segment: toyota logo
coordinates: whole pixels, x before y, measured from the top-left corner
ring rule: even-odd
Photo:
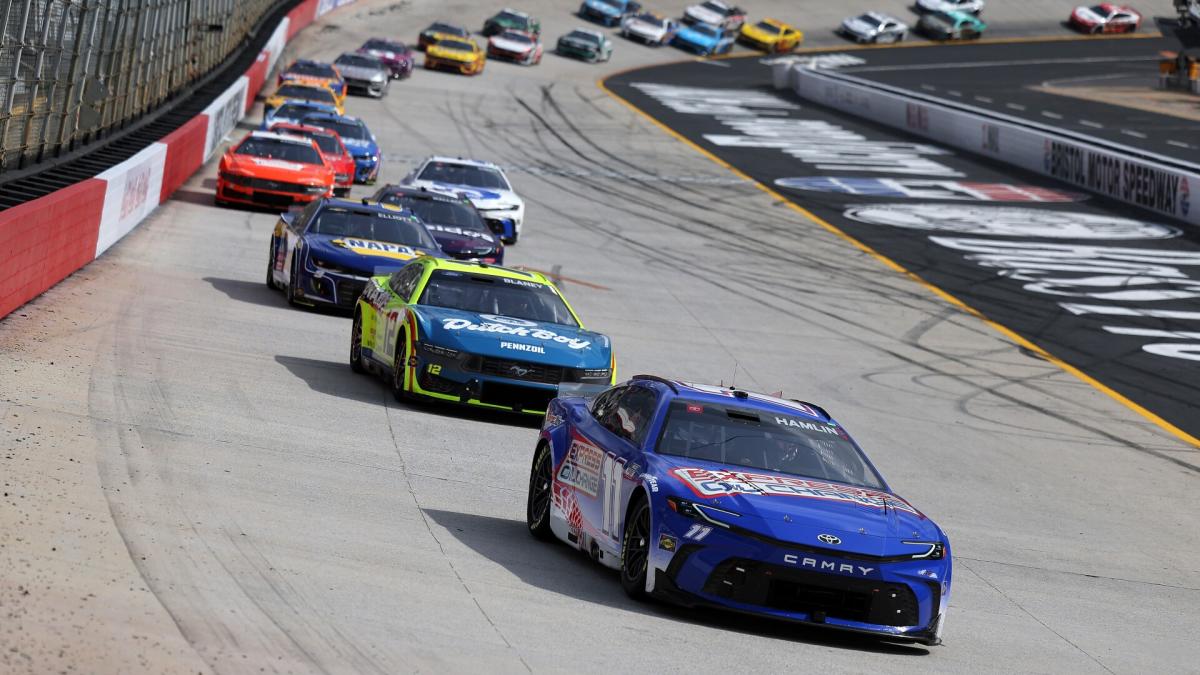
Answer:
[[[841,543],[841,539],[839,537],[829,534],[821,534],[817,537],[820,542],[830,545],[838,545]]]

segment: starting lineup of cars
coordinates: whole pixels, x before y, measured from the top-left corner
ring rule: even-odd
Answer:
[[[893,491],[842,425],[818,404],[641,374],[619,383],[614,345],[608,336],[589,328],[550,278],[536,271],[504,266],[505,248],[519,242],[526,209],[501,166],[477,159],[433,155],[418,163],[398,184],[381,186],[370,199],[346,199],[353,184],[375,184],[383,157],[375,137],[361,119],[346,114],[347,95],[381,98],[414,68],[414,50],[399,41],[378,38],[328,63],[297,59],[284,70],[266,104],[262,126],[231,146],[220,160],[216,201],[284,210],[271,233],[264,280],[292,305],[327,308],[351,316],[347,359],[352,372],[382,377],[398,400],[421,400],[544,417],[531,460],[526,506],[528,528],[535,538],[560,540],[616,570],[628,595],[763,615],[933,645],[940,642],[951,588],[952,566],[949,539],[936,524]],[[772,18],[751,23],[741,9],[713,0],[686,7],[680,19],[666,19],[629,0],[584,0],[578,16],[616,29],[627,40],[707,54],[727,52],[736,41],[766,52],[789,52],[804,40],[800,29]],[[491,57],[533,66],[543,59],[540,21],[527,13],[505,8],[484,22],[485,50],[464,27],[436,21],[417,36],[425,67],[477,75]],[[937,37],[979,37],[984,0],[917,0],[921,31]],[[1070,22],[1086,32],[1137,30],[1141,17],[1131,9],[1105,4],[1075,9]],[[893,17],[871,12],[844,21],[840,32],[863,43],[903,40],[909,27]],[[557,39],[555,53],[595,62],[612,57],[612,39],[598,29],[578,28]]]

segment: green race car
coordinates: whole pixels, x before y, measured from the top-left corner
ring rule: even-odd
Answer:
[[[540,34],[540,21],[527,13],[508,8],[505,8],[487,20],[483,25],[482,34],[487,37],[502,33],[507,30],[514,30],[527,33],[536,39]]]
[[[926,13],[918,22],[918,29],[928,37],[935,40],[958,40],[977,39],[981,37],[988,26],[976,16],[960,11]]]
[[[354,314],[350,347],[350,366],[357,373],[371,372],[386,376],[397,399],[414,398],[432,399],[533,414],[544,414],[550,400],[559,395],[583,395],[604,390],[615,381],[615,365],[609,337],[585,329],[576,314],[551,281],[541,274],[483,264],[421,256],[388,276],[371,277],[359,299]]]

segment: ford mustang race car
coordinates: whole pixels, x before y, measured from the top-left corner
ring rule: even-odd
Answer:
[[[633,15],[641,10],[642,5],[634,0],[584,0],[579,9],[578,14],[581,18],[597,22],[606,26],[614,26],[619,24],[625,17]]]
[[[515,30],[506,30],[489,38],[488,47],[488,57],[491,58],[512,61],[526,66],[540,64],[543,53],[543,46],[534,35]]]
[[[476,75],[483,72],[486,62],[486,53],[474,40],[467,38],[452,38],[448,37],[439,39],[426,47],[424,65],[425,69],[447,69],[456,71],[464,75]]]
[[[582,59],[592,63],[608,61],[612,55],[613,48],[611,40],[605,35],[597,31],[584,28],[577,28],[559,38],[556,44],[556,53],[562,56],[567,56]]]
[[[925,13],[948,12],[959,12],[976,15],[982,12],[985,5],[985,0],[917,0],[915,7],[920,12]]]
[[[424,51],[430,45],[440,39],[447,38],[460,38],[466,40],[470,40],[470,32],[465,28],[444,22],[439,21],[433,23],[420,33],[418,39],[418,50]]]
[[[962,12],[936,12],[925,14],[921,17],[918,24],[920,31],[930,38],[936,40],[958,40],[977,39],[982,36],[987,27],[985,23],[973,15]]]
[[[327,164],[333,168],[335,175],[334,196],[344,196],[348,194],[353,183],[355,164],[353,159],[336,132],[315,126],[287,123],[278,123],[271,126],[269,132],[285,134],[312,139],[317,144],[320,154]]]
[[[860,15],[848,18],[844,20],[838,30],[843,35],[859,43],[889,43],[902,41],[907,34],[908,26],[896,18],[889,15],[876,12],[867,12]]]
[[[277,108],[287,101],[311,101],[334,106],[340,114],[344,114],[343,102],[328,85],[315,83],[297,82],[291,82],[280,85],[264,102],[264,110],[268,111]]]
[[[697,23],[684,27],[678,31],[672,40],[672,45],[683,50],[704,56],[727,53],[733,49],[736,33],[703,23]]]
[[[788,52],[796,48],[803,40],[803,33],[798,29],[775,19],[767,18],[754,24],[744,23],[741,28],[738,35],[738,41],[751,48],[775,53]]]
[[[318,113],[328,113],[335,116],[339,114],[335,105],[306,101],[288,101],[276,108],[265,110],[261,129],[266,130],[278,123],[298,124],[308,115]]]
[[[623,37],[650,45],[657,46],[668,44],[678,29],[677,22],[650,12],[643,12],[636,15],[627,17],[622,21],[620,33]]]
[[[746,14],[744,10],[727,4],[718,0],[708,0],[708,1],[692,5],[686,8],[683,15],[683,22],[689,24],[707,24],[735,32],[739,30],[746,20]]]
[[[217,206],[233,203],[282,208],[305,204],[323,196],[332,196],[335,184],[335,169],[324,160],[315,141],[309,138],[259,131],[255,131],[248,134],[237,144],[226,151],[220,160],[215,197]]]
[[[382,160],[381,151],[375,138],[364,122],[357,118],[348,116],[317,113],[304,116],[301,121],[304,124],[319,126],[336,132],[355,160],[355,183],[372,184],[377,180]]]
[[[420,218],[437,241],[442,250],[452,258],[463,260],[477,260],[485,263],[503,265],[504,247],[497,234],[492,232],[469,200],[463,197],[427,189],[387,185],[380,189],[372,199],[384,204],[390,204],[408,209]]]
[[[411,74],[413,67],[413,59],[412,50],[402,42],[378,38],[373,38],[366,41],[357,51],[380,59],[389,69],[392,78],[407,78]]]
[[[481,33],[486,37],[494,36],[509,30],[514,30],[529,34],[535,38],[539,36],[541,27],[539,20],[527,13],[508,8],[505,8],[487,20],[484,24]]]
[[[346,96],[346,84],[337,69],[330,64],[306,59],[299,59],[294,61],[279,74],[277,84],[281,85],[287,82],[300,81],[327,85],[341,98]]]
[[[1108,3],[1103,3],[1093,6],[1080,6],[1075,8],[1069,18],[1071,26],[1084,33],[1127,33],[1136,32],[1140,26],[1142,15],[1132,8],[1127,6],[1120,6]]]
[[[440,249],[430,233],[415,215],[398,207],[374,204],[364,200],[324,199],[313,203],[302,210],[283,213],[277,223],[271,237],[266,279],[267,286],[273,289],[283,288],[289,304],[328,307],[349,310],[353,308],[368,279],[375,274],[384,274],[397,269],[418,256],[441,256]]]
[[[397,400],[412,396],[540,415],[560,390],[604,390],[613,381],[614,363],[608,337],[585,329],[576,315],[551,282],[539,274],[480,264],[421,257],[389,276],[373,276],[357,305],[351,332],[350,365],[355,372],[371,371],[387,376]]]
[[[939,643],[949,601],[952,566],[949,540],[938,526],[890,489],[846,430],[819,406],[736,390],[670,381],[652,376],[638,376],[589,400],[567,396],[551,401],[532,461],[527,500],[527,525],[539,540],[560,539],[619,572],[621,586],[633,598],[657,597],[687,606],[705,606],[931,644]]]
[[[492,230],[500,233],[504,244],[515,244],[520,235],[525,209],[524,202],[514,191],[502,169],[493,163],[475,160],[435,156],[426,159],[400,182],[404,185],[452,193],[468,197]]]

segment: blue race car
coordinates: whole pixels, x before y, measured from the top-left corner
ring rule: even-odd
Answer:
[[[699,23],[681,28],[672,39],[671,44],[683,50],[704,56],[727,53],[731,51],[737,36],[736,32],[719,28],[708,24]]]
[[[338,133],[346,147],[355,160],[355,182],[362,184],[374,184],[378,176],[382,161],[381,151],[375,138],[365,123],[356,117],[324,113],[306,115],[300,123],[323,127]]]
[[[527,526],[538,539],[558,538],[618,571],[623,589],[633,598],[657,597],[687,606],[705,606],[885,636],[890,639],[939,644],[951,586],[950,541],[938,526],[891,490],[846,430],[817,405],[724,388],[690,384],[642,375],[606,391],[593,400],[561,396],[550,403],[532,464],[527,504]]]
[[[337,109],[334,105],[312,101],[296,100],[290,100],[277,107],[266,111],[261,128],[263,130],[269,130],[272,125],[279,123],[299,124],[307,115],[323,114],[338,115]]]
[[[579,16],[606,26],[614,26],[620,24],[625,17],[634,15],[641,10],[641,4],[633,0],[584,0],[579,9]]]
[[[282,214],[272,233],[266,277],[267,287],[284,290],[289,304],[330,307],[349,311],[353,309],[369,278],[377,274],[386,274],[401,267],[418,256],[442,256],[440,247],[421,221],[410,211],[393,206],[361,201],[320,197],[305,207]]]

